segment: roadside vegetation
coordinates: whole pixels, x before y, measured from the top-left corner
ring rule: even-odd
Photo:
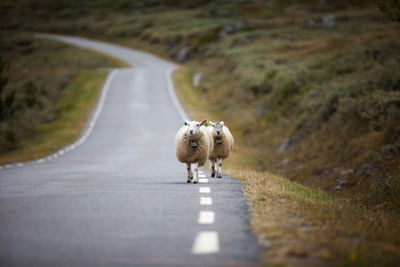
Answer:
[[[193,118],[209,118],[213,120],[224,120],[233,132],[237,144],[234,152],[225,164],[227,172],[242,181],[250,206],[252,228],[259,234],[261,244],[266,245],[265,263],[278,265],[395,266],[400,257],[400,68],[400,25],[398,21],[399,3],[391,0],[369,1],[316,0],[278,1],[200,1],[162,0],[142,1],[110,0],[73,2],[69,1],[29,0],[17,5],[5,0],[1,4],[0,29],[7,35],[6,40],[19,31],[61,33],[101,39],[148,51],[183,64],[181,69],[173,75],[179,96]]]
[[[34,159],[48,154],[74,141],[80,132],[97,99],[97,95],[106,76],[106,69],[100,69],[124,65],[119,62],[101,55],[65,45],[58,42],[34,38],[33,34],[23,33],[15,33],[11,36],[7,36],[7,33],[1,32],[0,52],[1,56],[0,67],[1,78],[0,87],[0,165]]]

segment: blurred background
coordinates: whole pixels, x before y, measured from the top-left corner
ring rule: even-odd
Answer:
[[[105,75],[98,72],[99,68],[123,66],[121,62],[96,54],[89,53],[57,43],[33,38],[34,33],[42,32],[81,36],[103,40],[148,51],[185,65],[176,75],[178,80],[192,87],[191,91],[215,117],[228,123],[237,137],[246,157],[240,161],[258,170],[268,170],[305,184],[354,197],[369,205],[388,203],[386,208],[399,210],[400,183],[399,179],[400,145],[400,27],[399,2],[392,0],[373,1],[361,0],[297,0],[275,1],[240,0],[236,1],[132,0],[65,1],[37,0],[12,1],[2,0],[0,6],[1,53],[0,150],[0,162],[4,164],[19,158],[21,153],[12,152],[30,145],[29,140],[36,138],[35,143],[43,141],[38,134],[48,131],[48,124],[59,118],[76,100],[79,91],[68,96],[63,95],[64,88],[97,80],[99,84]]]

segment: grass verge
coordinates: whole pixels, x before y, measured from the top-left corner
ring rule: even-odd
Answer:
[[[68,144],[72,143],[78,136],[83,128],[88,117],[95,105],[103,82],[106,76],[106,72],[90,71],[86,71],[79,74],[63,91],[62,97],[57,106],[60,113],[60,117],[52,122],[38,125],[34,138],[22,141],[17,150],[0,155],[0,165],[14,162],[18,162],[36,159],[47,155]]]
[[[0,32],[0,36],[5,37],[0,45],[0,51],[2,67],[1,72],[0,109],[0,165],[36,159],[51,153],[72,142],[77,138],[97,100],[101,87],[106,75],[105,69],[119,67],[127,67],[125,63],[95,52],[73,47],[54,40],[36,39],[32,34],[23,32],[10,35],[5,32]]]
[[[236,146],[230,157],[224,164],[224,172],[242,181],[245,196],[249,203],[251,218],[251,228],[258,235],[259,244],[265,248],[263,255],[263,264],[270,266],[393,266],[398,262],[400,250],[400,232],[398,228],[400,220],[395,214],[382,213],[382,210],[369,210],[349,199],[308,187],[270,173],[252,171],[257,164],[250,149],[242,145],[245,141],[241,135],[234,133]],[[185,66],[174,73],[174,81],[178,96],[191,117],[198,120],[204,117],[215,121],[218,116],[218,110],[207,102],[198,88],[192,86],[193,73]]]

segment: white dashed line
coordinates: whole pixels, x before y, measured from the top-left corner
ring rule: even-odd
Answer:
[[[19,163],[15,166],[19,167],[23,166],[23,163]]]
[[[9,168],[13,167],[13,164],[8,164],[3,167],[5,168]]]
[[[210,197],[200,197],[200,205],[212,205],[212,198]]]
[[[200,211],[199,214],[198,223],[201,224],[213,224],[215,219],[215,213],[211,211]]]
[[[203,174],[199,174],[198,177],[201,178],[205,178],[207,176]]]
[[[37,163],[41,164],[45,162],[45,159],[40,159],[36,161],[38,162]]]
[[[200,187],[199,189],[199,193],[210,193],[210,188],[208,187]]]
[[[200,178],[199,181],[199,183],[208,183],[208,179]]]
[[[194,254],[208,254],[215,253],[219,252],[220,248],[219,247],[219,240],[218,233],[214,231],[205,231],[197,233],[192,250],[193,255]]]

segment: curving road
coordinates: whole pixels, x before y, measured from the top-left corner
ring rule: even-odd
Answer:
[[[113,45],[83,39],[43,34],[42,38],[52,38],[75,45],[105,53],[128,62],[133,68],[113,70],[103,86],[102,96],[83,134],[76,143],[46,158],[20,165],[3,166],[0,171],[0,266],[250,266],[257,265],[259,252],[255,238],[249,230],[248,216],[239,181],[225,176],[221,179],[210,179],[208,171],[204,170],[202,184],[186,184],[186,167],[177,161],[174,154],[173,140],[177,130],[182,124],[183,113],[172,92],[170,74],[176,66],[152,55]]]

